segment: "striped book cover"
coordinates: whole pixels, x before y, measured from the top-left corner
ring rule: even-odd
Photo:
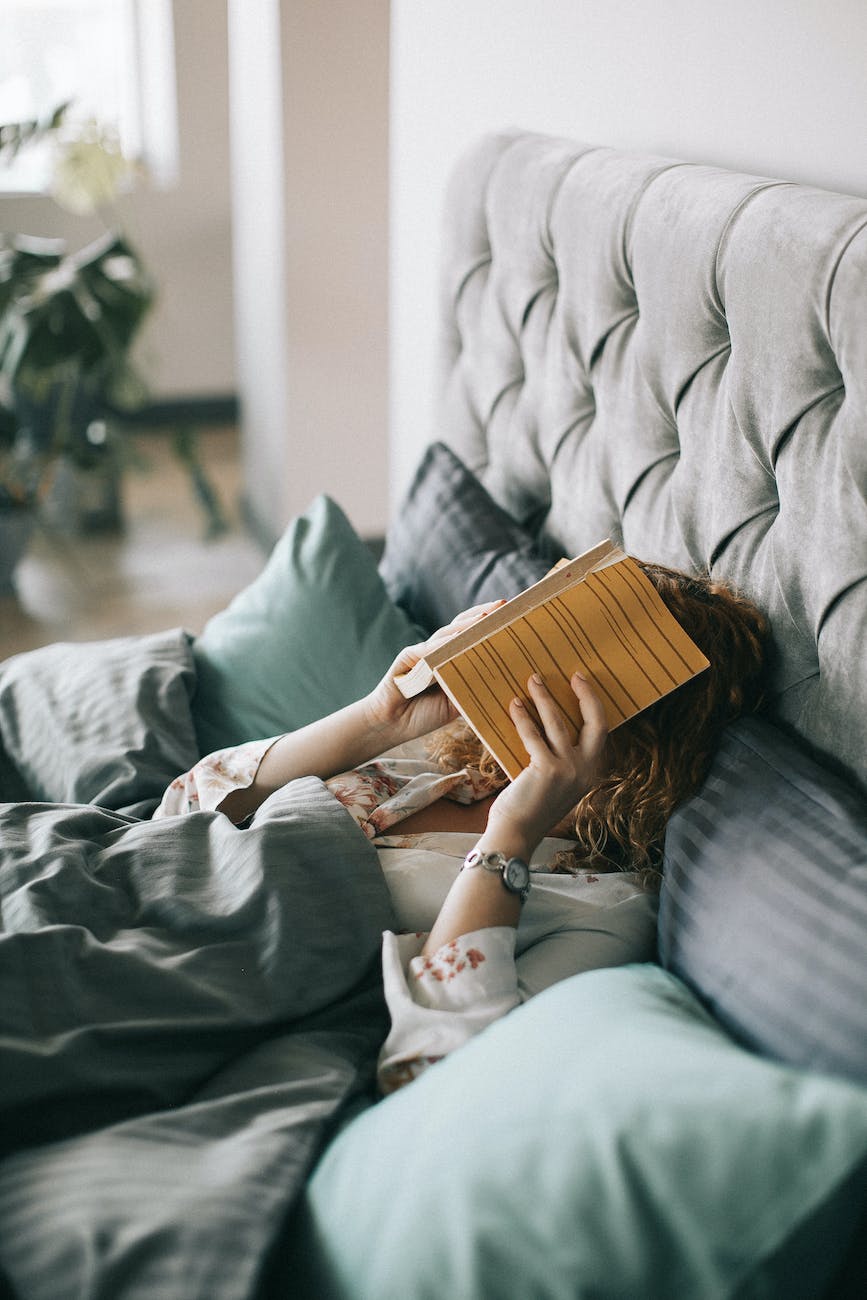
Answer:
[[[593,683],[602,701],[611,730],[710,666],[708,660],[677,622],[636,562],[607,540],[575,560],[562,562],[539,582],[467,630],[456,635],[395,682],[408,698],[427,688],[435,678],[510,778],[514,779],[529,761],[508,713],[509,702],[517,695],[532,709],[525,686],[531,673],[538,672],[566,714],[580,727],[580,710],[569,681],[576,669]]]

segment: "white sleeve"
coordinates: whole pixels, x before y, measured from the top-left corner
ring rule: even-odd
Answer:
[[[153,815],[153,819],[188,814],[197,811],[215,811],[229,793],[236,789],[245,789],[252,784],[263,758],[279,737],[249,742],[214,752],[204,757],[189,771],[176,778],[166,790],[159,806]]]
[[[387,930],[383,936],[383,971],[385,994],[391,1016],[391,1031],[379,1055],[378,1076],[380,1091],[387,1094],[397,1089],[520,1003],[515,962],[515,929],[504,925],[474,931],[448,943],[427,958],[419,955],[427,935],[397,935]]]
[[[656,960],[658,896],[643,890],[610,906],[575,910],[572,919],[529,943],[520,931],[516,961],[521,1002],[525,1001],[557,982],[588,970]]]

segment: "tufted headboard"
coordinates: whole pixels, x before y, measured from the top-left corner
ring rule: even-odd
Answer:
[[[775,716],[867,785],[867,200],[714,168],[517,132],[486,137],[458,165],[449,190],[445,220],[441,423],[438,429],[508,511],[572,554],[609,535],[638,557],[729,579],[770,615],[777,651],[772,691]]]

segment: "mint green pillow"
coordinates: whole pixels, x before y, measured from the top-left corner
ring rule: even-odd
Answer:
[[[672,1299],[699,1300],[734,1296],[817,1300],[852,1246],[867,1190],[867,1088],[770,1062],[736,1046],[675,977],[650,964],[588,972],[558,984],[512,1013],[410,1085],[354,1119],[326,1151],[309,1184],[283,1265],[302,1295],[403,1300],[423,1297]]]
[[[193,647],[198,682],[191,706],[201,753],[297,728],[361,697],[375,685],[400,648],[419,639],[419,632],[406,614],[392,603],[378,574],[375,557],[334,501],[323,495],[315,499],[305,514],[292,521],[272,552],[262,573],[207,625]]]

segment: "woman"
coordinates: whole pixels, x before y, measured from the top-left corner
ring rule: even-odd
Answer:
[[[377,846],[402,932],[383,935],[383,974],[392,1027],[380,1056],[379,1079],[383,1092],[397,1088],[526,998],[560,979],[589,968],[652,958],[655,948],[655,884],[667,820],[676,806],[700,786],[724,725],[759,703],[767,636],[766,622],[756,608],[721,584],[642,564],[672,613],[711,661],[711,668],[608,735],[603,707],[589,682],[576,673],[571,682],[584,722],[578,737],[540,677],[532,676],[526,686],[540,721],[516,698],[509,710],[528,757],[527,768],[509,785],[469,735],[449,727],[455,710],[438,686],[407,700],[393,682],[435,646],[484,616],[501,602],[469,609],[423,644],[405,648],[371,695],[298,731],[211,754],[171,786],[155,816],[219,809],[238,824],[250,818],[268,796],[298,776],[320,776]]]

